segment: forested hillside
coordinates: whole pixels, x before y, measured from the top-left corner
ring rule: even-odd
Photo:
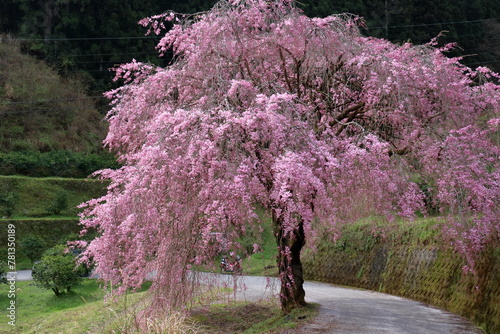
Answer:
[[[8,41],[0,43],[0,174],[11,175],[85,177],[97,169],[114,166],[115,164],[113,157],[103,150],[101,142],[106,132],[106,124],[103,120],[104,115],[97,110],[94,98],[86,94],[86,86],[78,76],[61,76],[44,62],[20,52],[18,44]]]
[[[388,39],[393,42],[399,43],[408,41],[414,44],[424,44],[442,32],[441,43],[457,43],[458,48],[451,54],[457,56],[464,56],[463,63],[471,67],[487,66],[497,71],[500,69],[500,41],[498,37],[500,33],[500,2],[485,0],[444,0],[440,1],[426,0],[377,0],[373,1],[361,0],[339,0],[335,1],[321,0],[306,0],[304,4],[304,10],[310,16],[323,16],[328,13],[343,12],[349,12],[363,17],[366,21],[365,34],[375,37]]]
[[[0,152],[23,152],[24,156],[30,156],[30,152],[47,152],[63,150],[84,154],[101,152],[101,142],[106,132],[105,123],[101,121],[109,108],[107,100],[102,97],[103,92],[115,88],[114,74],[110,69],[134,59],[159,65],[167,65],[170,60],[170,53],[160,57],[154,48],[160,37],[145,34],[146,29],[137,23],[141,19],[171,9],[178,12],[193,13],[210,9],[217,1],[185,0],[120,1],[116,0],[51,0],[47,1],[3,0],[0,18]],[[440,2],[408,0],[347,1],[305,0],[296,3],[307,15],[323,17],[334,13],[347,12],[361,16],[365,22],[361,33],[370,36],[385,38],[398,43],[409,41],[416,44],[427,43],[442,32],[439,43],[457,42],[457,47],[449,56],[464,56],[462,62],[471,67],[484,66],[500,71],[500,4],[496,1],[481,0],[459,1],[444,0]],[[0,172],[19,173],[13,166],[20,161],[16,155],[14,161],[0,168]],[[20,168],[32,168],[22,160]],[[79,175],[89,170],[84,168]]]
[[[55,150],[70,150],[78,152],[96,152],[100,150],[99,142],[103,139],[106,130],[104,125],[101,121],[103,117],[95,108],[93,99],[85,95],[85,86],[75,78],[58,76],[58,73],[42,62],[21,53],[17,45],[11,41],[0,43],[0,112],[2,119],[0,126],[0,152],[28,150],[45,152]]]
[[[116,0],[55,0],[45,1],[5,0],[0,15],[0,33],[9,34],[22,42],[24,50],[46,60],[60,71],[67,74],[83,72],[91,79],[93,92],[99,94],[110,87],[112,75],[108,68],[135,59],[164,65],[169,59],[168,55],[160,59],[153,49],[159,39],[155,36],[145,36],[145,29],[136,23],[141,19],[171,9],[178,12],[191,13],[210,9],[216,0],[171,0],[167,1],[155,0],[145,1],[133,0],[124,2]],[[340,0],[336,1],[322,0],[304,0],[296,3],[307,15],[323,17],[334,13],[347,12],[361,16],[367,23],[362,33],[370,36],[386,38],[397,43],[409,41],[416,44],[426,43],[442,32],[441,43],[456,42],[459,47],[451,54],[465,56],[463,62],[472,67],[483,65],[498,71],[500,67],[500,5],[498,1],[481,0],[457,1],[375,0]]]

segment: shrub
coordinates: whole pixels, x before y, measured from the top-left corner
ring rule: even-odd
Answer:
[[[5,193],[0,193],[0,213],[7,216],[7,217],[11,217],[15,211],[17,199],[18,195],[16,193],[12,192],[3,192]]]
[[[50,289],[58,296],[62,295],[65,291],[70,292],[71,288],[79,283],[82,275],[86,269],[81,265],[77,265],[75,259],[75,254],[71,252],[66,252],[66,245],[58,245],[48,250],[44,253],[40,262],[34,265],[32,275],[35,283],[43,288]]]
[[[46,249],[46,244],[42,237],[35,235],[30,235],[20,240],[20,244],[22,251],[26,256],[32,263],[36,260],[40,259],[41,256]]]
[[[20,175],[40,177],[55,176],[61,177],[84,178],[91,174],[97,170],[108,168],[118,168],[119,165],[111,154],[107,153],[96,154],[90,153],[82,153],[65,150],[59,150],[44,152],[42,153],[37,151],[26,150],[22,151],[0,152],[0,174],[5,175],[11,175],[16,174]]]
[[[51,204],[47,209],[47,213],[57,215],[61,213],[61,211],[66,210],[68,207],[68,195],[66,191],[62,190],[61,190],[57,192],[55,197]]]

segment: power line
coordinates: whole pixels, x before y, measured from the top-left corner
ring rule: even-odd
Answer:
[[[61,41],[76,41],[99,40],[113,40],[148,39],[159,39],[163,37],[159,36],[124,36],[122,37],[89,37],[67,38],[50,38],[44,39],[46,38],[19,38],[7,39],[4,41]]]
[[[6,105],[27,104],[37,103],[56,102],[70,101],[81,100],[86,100],[99,98],[103,98],[102,94],[99,96],[90,96],[86,97],[70,98],[56,99],[38,100],[18,101],[8,102],[4,102],[0,103],[0,105]]]
[[[489,18],[487,19],[470,20],[456,21],[443,22],[433,23],[411,24],[412,25],[396,25],[398,26],[391,25],[385,26],[371,27],[367,27],[370,28],[374,29],[383,28],[397,28],[416,27],[433,26],[440,25],[455,24],[476,23],[494,20],[500,20],[500,18]]]
[[[491,64],[496,63],[500,63],[500,60],[497,60],[493,61],[485,61],[477,62],[463,63],[467,66],[472,65]]]
[[[146,39],[160,39],[163,37],[154,35],[152,36],[147,36],[130,36],[108,37],[87,37],[65,38],[22,38],[4,39],[4,41],[80,41],[103,40],[123,40]],[[371,29],[388,28],[422,27],[429,26],[433,26],[451,24],[455,24],[476,23],[495,20],[500,20],[500,18],[489,18],[485,19],[470,20],[454,21],[445,22],[429,23],[415,24],[407,25],[395,25],[367,27]]]

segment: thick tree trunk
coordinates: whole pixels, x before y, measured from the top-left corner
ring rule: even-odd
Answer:
[[[302,223],[298,227],[291,235],[284,235],[280,219],[273,219],[275,224],[277,241],[279,253],[277,259],[281,283],[280,300],[282,310],[287,314],[294,308],[306,305],[305,298],[305,292],[303,288],[303,272],[300,257],[301,250],[305,244],[305,236]]]

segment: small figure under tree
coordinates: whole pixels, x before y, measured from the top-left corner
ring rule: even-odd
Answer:
[[[428,193],[449,223],[446,232],[468,258],[473,270],[474,254],[491,238],[498,238],[499,226],[500,179],[498,127],[500,116],[498,76],[484,68],[470,69],[443,55],[451,46],[436,48],[436,40],[427,45],[395,45],[385,40],[363,37],[358,31],[359,19],[348,15],[336,15],[320,19],[305,17],[292,1],[229,0],[219,2],[211,11],[187,16],[170,12],[140,21],[158,35],[168,24],[174,23],[158,44],[159,53],[174,52],[171,65],[161,68],[133,61],[117,69],[117,77],[125,80],[126,84],[108,94],[114,105],[108,116],[110,127],[105,144],[118,155],[123,167],[117,170],[104,170],[98,174],[112,181],[106,196],[88,202],[81,222],[87,227],[96,227],[101,235],[88,245],[83,257],[95,260],[102,278],[120,285],[120,290],[139,287],[151,271],[157,273],[152,289],[158,293],[152,305],[153,309],[183,305],[193,291],[188,273],[191,266],[211,262],[223,247],[236,248],[238,236],[251,230],[259,232],[260,223],[254,208],[264,207],[271,215],[279,252],[278,262],[281,284],[280,304],[285,312],[305,303],[300,255],[303,247],[327,236],[335,240],[338,226],[367,217],[413,217],[416,212],[425,213],[425,195],[416,184],[426,184]],[[212,237],[218,234],[225,235],[224,245]]]

